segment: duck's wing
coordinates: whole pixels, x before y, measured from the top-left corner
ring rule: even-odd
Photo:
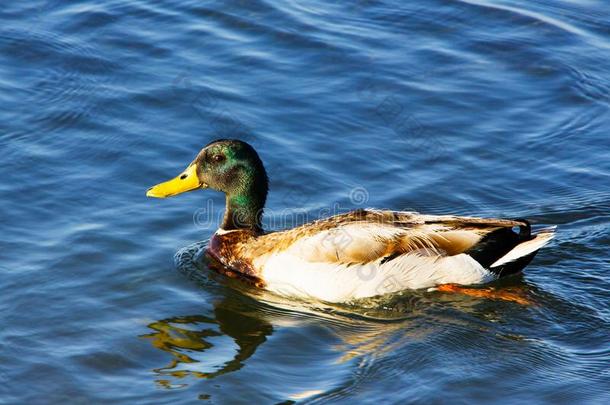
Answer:
[[[261,236],[252,247],[258,254],[286,251],[308,262],[326,262],[342,264],[368,263],[380,259],[388,260],[410,252],[415,252],[421,255],[442,257],[468,253],[486,268],[522,241],[529,238],[530,226],[525,220],[490,219],[441,215],[423,215],[413,212],[380,211],[376,210],[359,210],[321,220],[289,230]],[[519,227],[517,232],[512,229]]]

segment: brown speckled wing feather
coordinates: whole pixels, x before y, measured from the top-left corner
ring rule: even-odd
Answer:
[[[323,219],[288,230],[275,232],[248,239],[247,243],[241,245],[240,253],[254,262],[263,263],[266,256],[286,250],[304,260],[315,262],[336,262],[341,264],[364,263],[381,258],[391,258],[409,252],[417,251],[421,254],[442,256],[462,253],[474,245],[490,232],[504,227],[525,226],[524,222],[512,220],[449,216],[422,215],[412,212],[404,212],[369,210],[359,210]]]

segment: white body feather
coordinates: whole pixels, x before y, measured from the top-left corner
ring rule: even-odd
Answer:
[[[495,278],[494,274],[486,270],[467,254],[444,257],[434,256],[425,256],[418,253],[409,253],[381,264],[382,259],[364,264],[343,265],[321,262],[313,263],[287,252],[272,256],[265,264],[262,275],[267,285],[267,289],[279,294],[304,298],[314,298],[329,302],[341,302],[395,292],[408,289],[420,289],[448,283],[473,284],[489,282]]]

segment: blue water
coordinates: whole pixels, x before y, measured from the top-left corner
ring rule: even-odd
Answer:
[[[610,9],[605,1],[430,1],[364,0],[347,2],[314,0],[180,1],[34,1],[4,3],[0,11],[0,276],[0,404],[99,403],[276,403],[286,401],[321,403],[405,403],[410,402],[493,403],[608,403],[610,399],[610,64]],[[241,138],[253,144],[265,162],[272,181],[266,223],[277,228],[285,216],[309,219],[364,206],[496,217],[524,217],[539,225],[558,225],[557,239],[539,254],[523,275],[495,285],[529,298],[530,306],[452,294],[412,292],[356,306],[330,307],[273,302],[255,291],[194,266],[193,253],[215,231],[223,203],[221,194],[198,191],[168,200],[150,200],[143,195],[149,186],[178,174],[207,142],[220,137]]]

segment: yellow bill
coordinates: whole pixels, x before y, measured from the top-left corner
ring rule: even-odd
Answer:
[[[197,165],[193,163],[187,167],[187,169],[178,176],[168,181],[156,185],[147,190],[146,197],[166,198],[169,197],[193,190],[206,187],[208,186],[200,181],[197,175]]]

